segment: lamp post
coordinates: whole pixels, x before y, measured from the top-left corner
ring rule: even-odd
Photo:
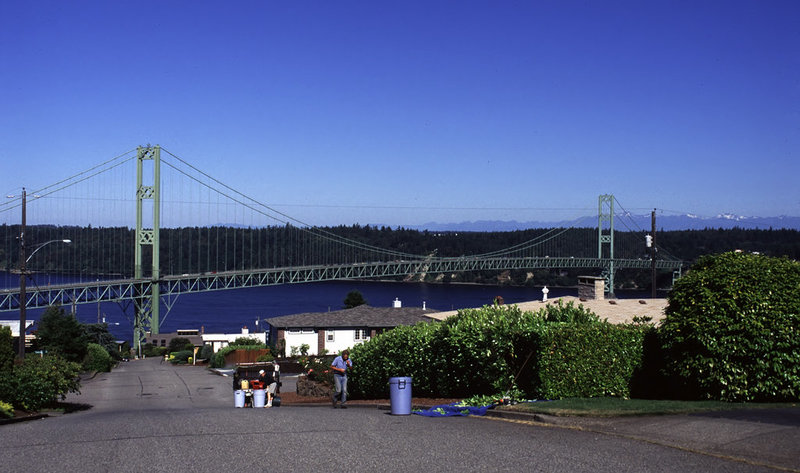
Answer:
[[[26,289],[26,266],[27,260],[25,252],[25,242],[24,237],[26,226],[26,191],[24,187],[22,190],[22,207],[20,235],[19,237],[20,243],[20,290],[19,299],[20,325],[19,330],[18,353],[20,359],[24,359],[25,355],[26,329],[26,306],[27,302]]]
[[[26,227],[26,201],[27,195],[24,187],[21,194],[22,200],[22,209],[20,234],[19,238],[20,244],[20,286],[19,301],[20,323],[19,338],[18,355],[20,359],[24,359],[25,355],[26,327],[26,314],[27,298],[26,291],[27,263],[35,253],[45,246],[55,242],[71,243],[70,239],[56,239],[45,242],[39,245],[26,257],[25,235]]]

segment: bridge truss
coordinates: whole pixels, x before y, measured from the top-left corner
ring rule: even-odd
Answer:
[[[173,276],[165,276],[157,280],[147,279],[132,279],[101,281],[87,283],[52,285],[41,287],[29,287],[26,296],[26,307],[32,309],[58,305],[87,304],[91,303],[132,301],[144,306],[157,293],[169,310],[179,295],[203,292],[267,286],[340,280],[375,279],[431,273],[431,274],[518,269],[618,268],[647,269],[651,268],[651,261],[646,259],[615,259],[549,257],[491,258],[465,258],[437,258],[402,261],[308,266]],[[0,290],[0,311],[18,310],[20,305],[19,289]],[[657,269],[679,271],[682,261],[656,260]]]

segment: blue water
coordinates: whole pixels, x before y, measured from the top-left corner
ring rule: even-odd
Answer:
[[[256,322],[270,317],[310,312],[323,312],[341,309],[347,293],[354,289],[360,291],[371,307],[390,307],[397,297],[404,307],[422,307],[424,301],[427,308],[443,311],[491,304],[496,296],[502,296],[506,304],[542,299],[541,287],[516,287],[458,284],[438,284],[360,281],[333,281],[252,288],[180,295],[170,311],[162,304],[160,332],[166,333],[181,329],[198,329],[202,326],[206,333],[239,333],[244,325],[252,332],[263,327],[263,322]],[[119,340],[131,340],[133,328],[133,304],[99,303],[75,305],[77,318],[84,323],[95,323],[104,318],[112,334]],[[0,283],[4,287],[19,287],[19,276],[0,272]],[[571,295],[577,296],[577,288],[550,288],[549,298]],[[37,285],[56,284],[66,279],[52,275],[37,275]],[[634,291],[618,291],[616,295],[621,298],[648,298],[650,293]],[[27,310],[27,320],[38,320],[43,309]],[[18,311],[0,313],[0,319],[18,319]]]

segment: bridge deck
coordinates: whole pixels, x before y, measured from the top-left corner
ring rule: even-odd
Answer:
[[[617,269],[625,268],[646,269],[651,268],[651,261],[646,259],[613,259],[546,257],[498,258],[437,258],[402,261],[360,263],[340,265],[310,266],[168,276],[155,281],[148,279],[127,279],[87,282],[39,287],[28,287],[26,291],[26,308],[43,308],[52,305],[84,304],[110,301],[139,300],[151,297],[153,281],[158,284],[160,295],[165,297],[183,294],[264,286],[353,279],[366,279],[412,275],[493,270],[520,269],[553,269],[584,268],[607,269],[612,266]],[[0,312],[20,309],[19,288],[0,290]],[[656,269],[675,270],[681,267],[681,261],[656,260]]]

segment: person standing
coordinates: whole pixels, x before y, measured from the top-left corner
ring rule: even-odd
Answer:
[[[272,371],[259,370],[259,374],[259,378],[258,378],[266,392],[267,401],[264,407],[267,408],[272,407],[272,400],[277,388],[277,382]]]
[[[347,382],[347,370],[352,367],[352,362],[349,358],[349,350],[344,350],[341,355],[335,358],[332,363],[331,368],[334,373],[334,391],[331,396],[333,408],[336,408],[337,398],[340,402],[340,407],[346,410]]]

